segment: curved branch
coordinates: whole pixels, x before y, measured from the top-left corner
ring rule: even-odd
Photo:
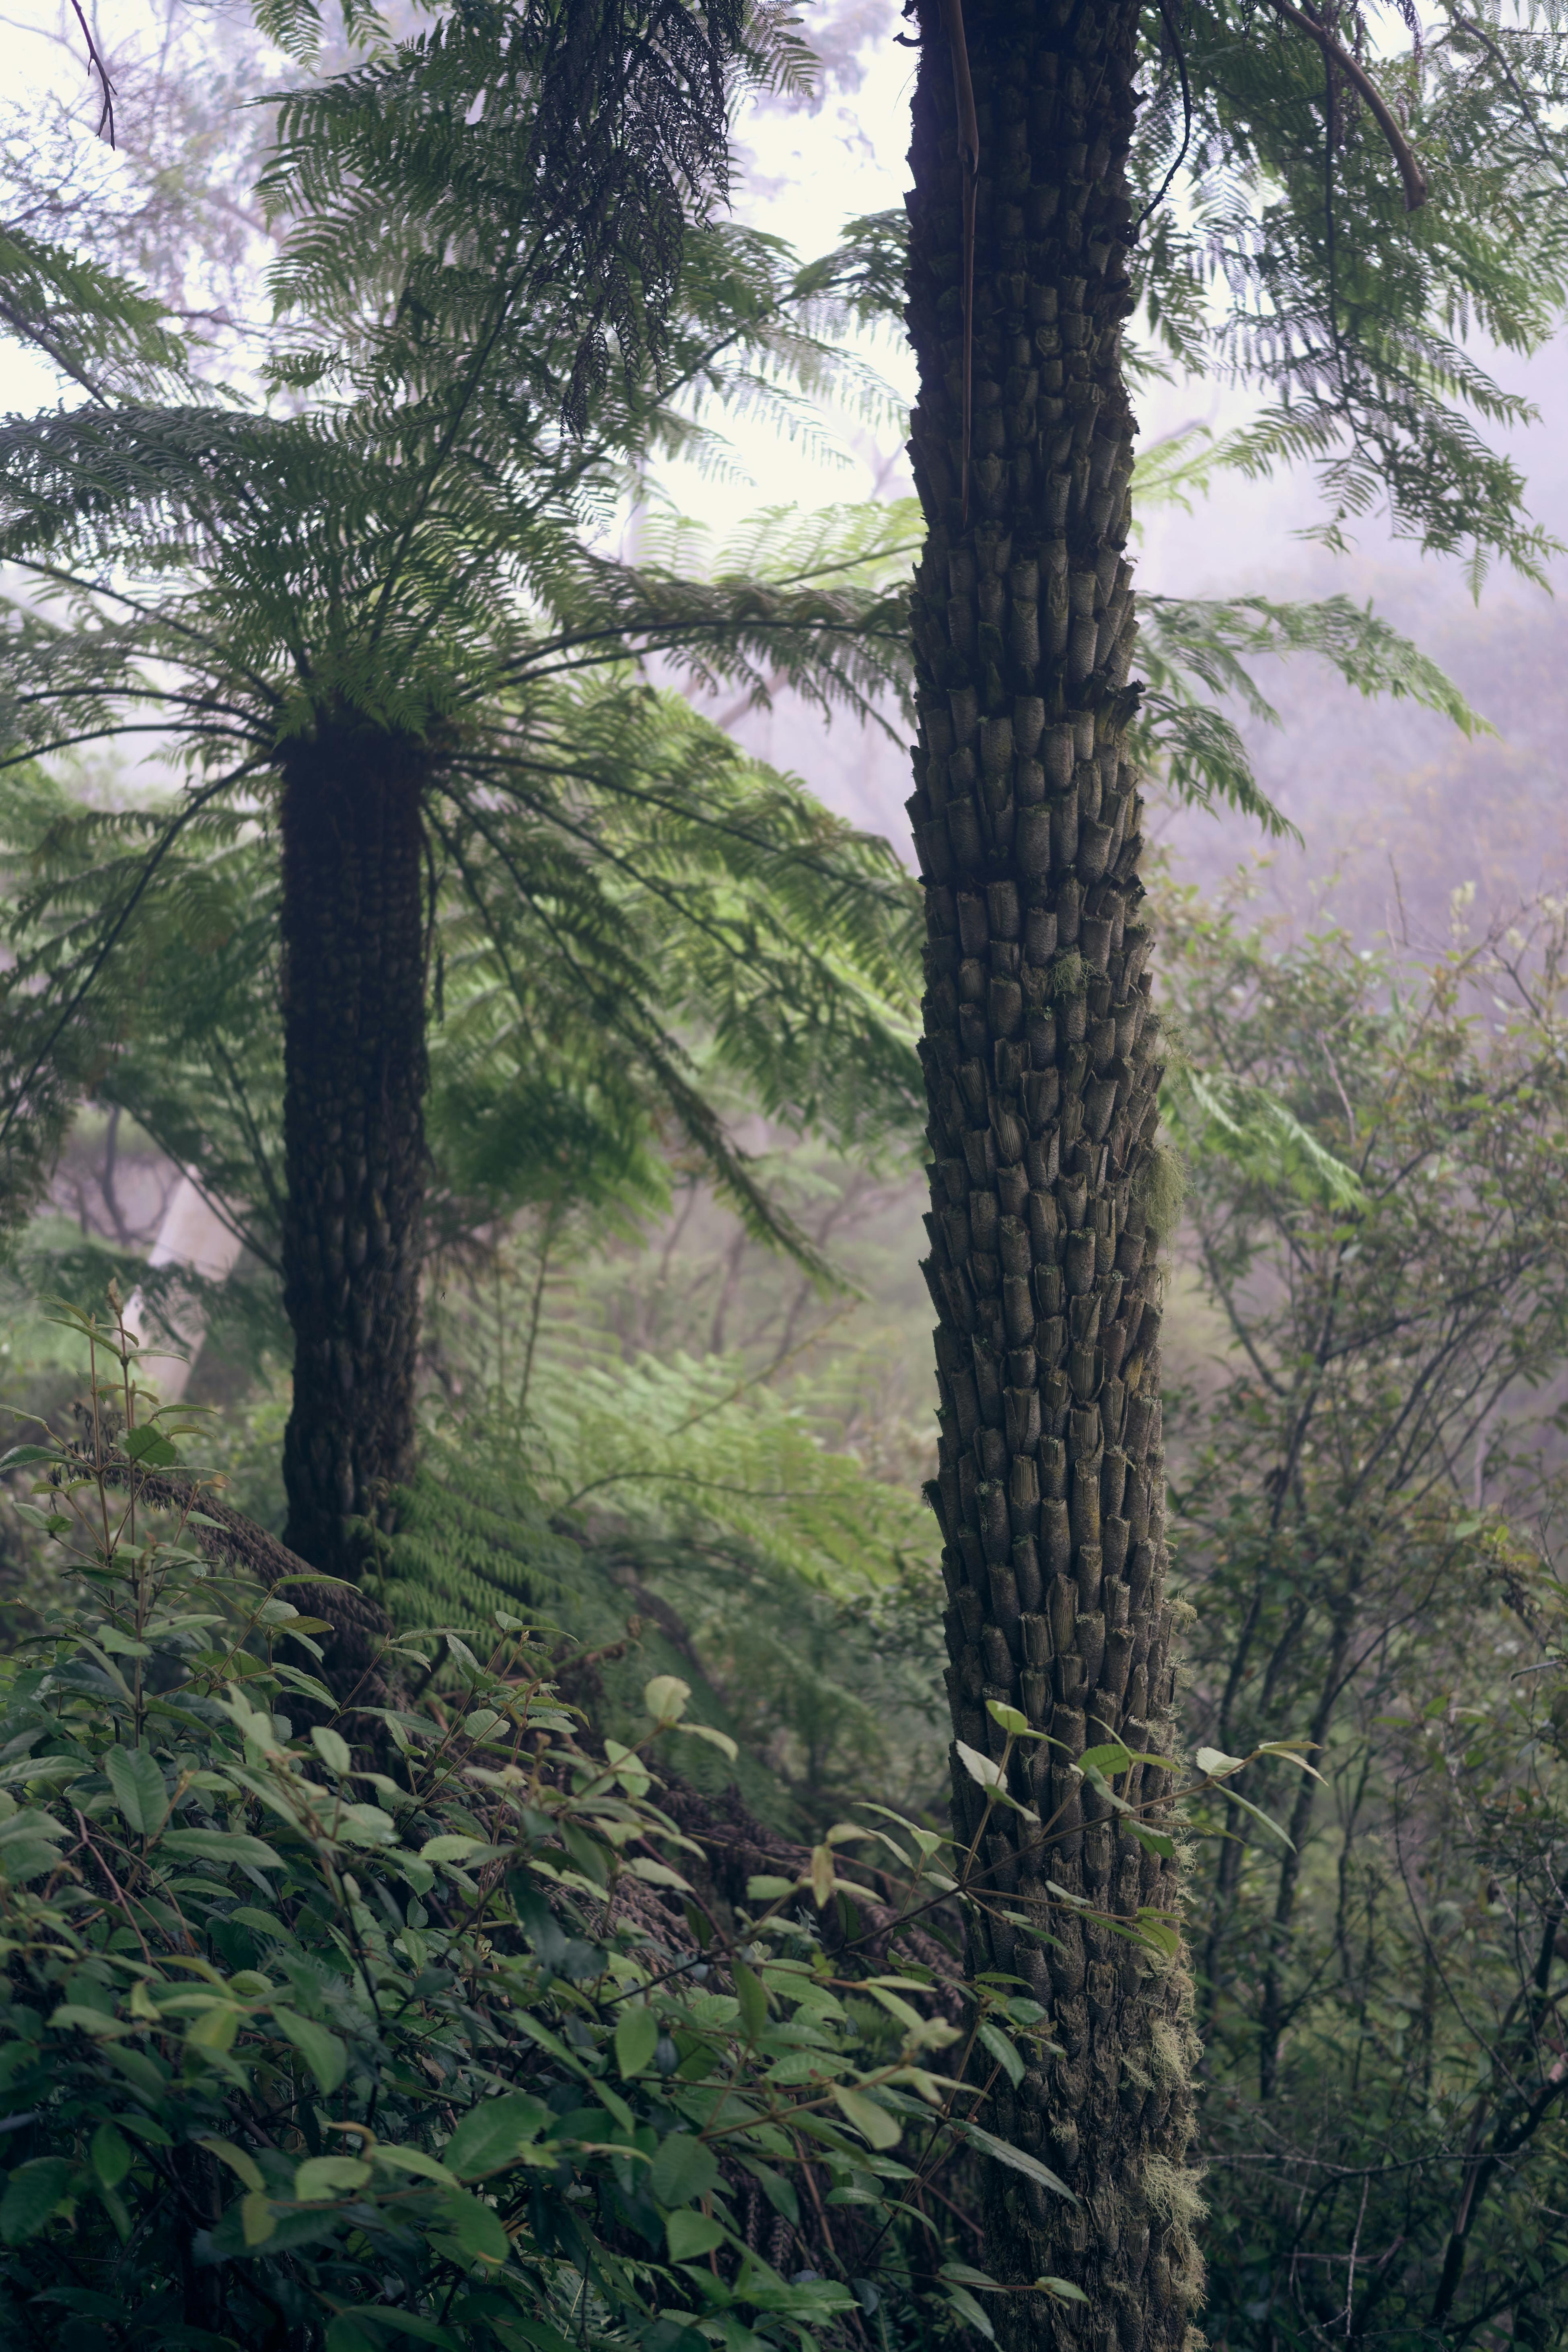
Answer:
[[[1428,187],[1425,173],[1387,105],[1363,68],[1335,40],[1326,28],[1289,4],[1289,0],[1266,0],[1277,15],[1317,41],[1325,58],[1342,70],[1365,101],[1382,131],[1399,168],[1404,187],[1406,211],[1415,212],[1426,201]]]

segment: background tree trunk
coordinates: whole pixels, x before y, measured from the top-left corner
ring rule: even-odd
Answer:
[[[925,1061],[932,1143],[930,1285],[939,1315],[940,1477],[931,1495],[942,1524],[953,1727],[969,1746],[1001,1753],[985,1700],[1005,1699],[1052,1736],[1019,1765],[1014,1792],[1056,1826],[1043,1848],[1012,1815],[987,1840],[988,1879],[1057,1939],[1045,1945],[997,1923],[972,1964],[1025,1974],[1048,2009],[1056,2054],[1002,2098],[1000,2127],[1072,2183],[1073,2203],[996,2168],[988,2190],[989,2263],[1007,2281],[1066,2278],[1089,2301],[1010,2294],[991,2305],[1004,2342],[1130,2352],[1180,2347],[1196,2302],[1188,1980],[1098,1920],[1177,1903],[1176,1864],[1144,1850],[1066,1769],[1068,1758],[1115,1736],[1136,1752],[1172,1750],[1154,1233],[1157,1066],[1139,868],[1141,805],[1121,741],[1137,697],[1127,686],[1135,635],[1126,546],[1133,424],[1120,362],[1131,208],[1125,189],[1139,7],[1131,0],[965,0],[962,12],[980,155],[973,198],[972,394],[965,404],[965,205],[954,0],[920,0],[908,318],[921,373],[911,449],[929,533],[912,598],[921,728],[912,814],[928,911]],[[1146,1804],[1167,1795],[1170,1771],[1152,1764],[1127,1773],[1120,1792]],[[966,1839],[979,1825],[981,1791],[954,1761],[954,1818]],[[1048,1892],[1047,1882],[1088,1899],[1082,1916]]]
[[[419,747],[389,736],[344,731],[298,746],[285,762],[282,815],[286,1172],[284,1296],[295,1339],[294,1393],[284,1448],[289,1547],[324,1572],[354,1577],[363,1564],[364,1543],[351,1532],[351,1519],[384,1517],[386,1489],[412,1469],[421,1214],[425,1183],[425,940],[421,803],[427,757]]]

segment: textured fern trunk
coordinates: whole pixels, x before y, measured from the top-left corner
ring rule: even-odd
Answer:
[[[384,1516],[386,1488],[407,1475],[412,1462],[421,1217],[425,1183],[425,966],[421,755],[395,738],[346,733],[300,746],[288,761],[282,801],[286,1200],[283,1295],[295,1338],[294,1395],[284,1446],[289,1547],[323,1571],[353,1578],[363,1565],[364,1543],[349,1523]]]
[[[1175,2352],[1194,2315],[1202,2274],[1192,2237],[1189,1983],[1103,1922],[1178,1904],[1176,1865],[1142,1848],[1067,1764],[1087,1747],[1118,1738],[1134,1751],[1170,1754],[1173,1682],[1163,1525],[1158,1277],[1145,1210],[1159,1074],[1140,878],[1140,800],[1121,742],[1137,698],[1128,682],[1135,634],[1127,545],[1133,420],[1122,378],[1136,0],[964,0],[962,14],[978,127],[967,514],[964,496],[965,233],[952,0],[920,0],[908,317],[921,372],[911,446],[929,533],[912,598],[921,732],[910,803],[929,915],[924,1056],[932,1156],[928,1279],[939,1317],[940,1477],[930,1493],[943,1528],[952,1717],[960,1740],[1001,1754],[988,1698],[1020,1707],[1051,1744],[1021,1744],[1013,1790],[1051,1829],[1045,1846],[1016,1815],[994,1815],[981,1857],[993,1888],[1056,1938],[1046,1946],[997,1922],[972,1964],[1026,1976],[1045,2005],[1058,2050],[1000,2095],[1001,2130],[1071,2185],[1072,2201],[996,2168],[986,2191],[990,2265],[1005,2280],[1067,2279],[1088,2303],[1024,2293],[990,2305],[1004,2342],[1108,2352]],[[1127,1773],[1118,1792],[1146,1805],[1168,1795],[1170,1771],[1147,1764]],[[955,1822],[973,1837],[984,1799],[954,1758]]]

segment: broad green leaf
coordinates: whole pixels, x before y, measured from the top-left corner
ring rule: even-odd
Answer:
[[[768,2019],[768,2001],[764,1987],[752,1969],[739,1959],[731,1963],[731,1973],[743,2032],[747,2041],[754,2044],[766,2029]]]
[[[195,2014],[186,2031],[184,2038],[187,2044],[221,2053],[226,2053],[233,2046],[242,2018],[242,2011],[227,2002],[216,2000]]]
[[[122,1451],[131,1460],[149,1468],[163,1468],[178,1460],[177,1450],[153,1423],[149,1423],[125,1433],[121,1441]]]
[[[0,2238],[8,2245],[21,2245],[40,2232],[66,2200],[73,2168],[68,2158],[51,2156],[34,2159],[10,2173],[0,2205]]]
[[[1209,1777],[1223,1778],[1242,1769],[1246,1759],[1230,1756],[1224,1751],[1210,1747],[1201,1747],[1196,1751],[1194,1760],[1198,1769]]]
[[[443,2152],[443,2162],[461,2179],[472,2179],[500,2169],[515,2161],[520,2150],[538,2137],[551,2120],[551,2111],[539,2100],[524,2093],[511,2093],[484,2101],[462,2116]]]
[[[331,1771],[341,1778],[346,1776],[352,1769],[352,1752],[342,1736],[329,1727],[314,1726],[310,1731],[311,1743],[317,1754]]]
[[[747,1880],[747,1895],[749,1902],[771,1904],[787,1897],[795,1891],[796,1881],[767,1874],[756,1874]]]
[[[665,1674],[652,1678],[645,1686],[644,1702],[647,1712],[661,1727],[679,1721],[690,1698],[690,1685],[678,1676]]]
[[[616,2068],[623,2079],[630,2081],[642,2073],[651,2062],[658,2041],[659,2026],[656,2012],[645,2005],[624,2008],[616,2026],[614,2040]]]
[[[294,2179],[294,2195],[297,2202],[307,2203],[334,2200],[366,2186],[372,2176],[372,2166],[363,2159],[339,2155],[330,2155],[306,2159],[297,2167]]]
[[[1030,1736],[1031,1728],[1026,1717],[1019,1710],[1005,1702],[993,1699],[986,1702],[986,1711],[1004,1731],[1015,1738]]]
[[[443,1833],[429,1839],[420,1850],[419,1859],[427,1864],[448,1862],[466,1862],[489,1851],[485,1842],[459,1834]]]
[[[117,1745],[108,1750],[101,1760],[122,1813],[131,1829],[142,1835],[153,1835],[162,1824],[168,1807],[168,1795],[162,1769],[144,1748],[131,1750]]]
[[[874,2149],[882,2150],[895,2146],[901,2137],[902,2126],[899,2119],[863,2093],[850,2086],[836,2084],[831,2087],[834,2100],[846,2118]]]
[[[489,2206],[464,2191],[447,2192],[442,2201],[442,2211],[465,2253],[472,2259],[497,2264],[505,2263],[510,2252],[510,2242],[498,2214]]]
[[[1084,2290],[1073,2282],[1049,2275],[1041,2277],[1035,2282],[1037,2287],[1048,2293],[1059,2300],[1088,2305],[1090,2299]]]
[[[114,2123],[106,2121],[100,2124],[92,2136],[90,2153],[93,2168],[100,2183],[108,2189],[115,2189],[131,2170],[134,2159],[132,2149]]]
[[[246,2248],[250,2249],[265,2242],[276,2233],[277,2222],[268,2196],[262,2190],[250,2190],[240,2200],[241,2229]]]
[[[971,1778],[984,1788],[994,1789],[999,1786],[1002,1777],[999,1766],[987,1756],[984,1755],[960,1739],[954,1743],[958,1756]]]
[[[712,2152],[706,2145],[686,2132],[674,2132],[662,2138],[653,2158],[648,2179],[652,2194],[661,2208],[679,2207],[711,2192],[720,2183],[719,2167]]]
[[[665,2223],[670,2258],[677,2262],[692,2260],[716,2249],[725,2242],[726,2231],[718,2221],[689,2206],[669,2213]]]
[[[1076,2204],[1078,2200],[1071,2190],[1052,2172],[1036,2158],[972,2123],[965,2121],[957,2126],[963,2137],[986,2155],[1033,2179],[1039,2185]]]
[[[327,2028],[291,2011],[275,2006],[271,2013],[279,2032],[304,2057],[323,2094],[329,2095],[342,2084],[347,2069],[347,2053],[342,2041]]]

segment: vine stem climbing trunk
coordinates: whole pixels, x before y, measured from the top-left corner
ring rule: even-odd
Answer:
[[[921,377],[910,445],[928,532],[912,596],[920,721],[911,813],[928,910],[924,1059],[931,1143],[929,1283],[939,1318],[940,1475],[928,1492],[943,1530],[952,1714],[960,1742],[1001,1755],[987,1699],[1017,1706],[1049,1740],[1020,1743],[1013,1792],[1046,1826],[998,1814],[983,1858],[988,1881],[1046,1939],[994,1918],[971,1963],[1026,1976],[1047,2010],[1052,2051],[1001,2096],[1001,2130],[1068,2184],[1064,2196],[998,2166],[986,2189],[989,2265],[1005,2282],[1069,2281],[1087,2301],[1023,2291],[991,2305],[1005,2344],[1116,2352],[1176,2352],[1196,2306],[1201,2270],[1192,2238],[1190,1989],[1182,1967],[1118,1930],[1146,1906],[1177,1911],[1176,1861],[1138,1843],[1070,1762],[1110,1739],[1163,1760],[1173,1748],[1159,1382],[1160,1290],[1149,1204],[1160,1070],[1139,875],[1141,801],[1124,749],[1135,626],[1127,546],[1134,424],[1121,370],[1132,208],[1125,189],[1139,7],[1127,0],[917,0],[920,60],[914,103],[908,318]],[[1160,1816],[1172,1770],[1163,1760],[1131,1765],[1117,1792]],[[967,1843],[984,1801],[954,1753],[954,1822]],[[968,155],[959,42],[966,49],[979,170]]]
[[[412,1469],[421,1216],[425,1191],[426,955],[421,801],[428,758],[419,746],[385,734],[346,730],[292,746],[285,761],[281,798],[286,1173],[283,1295],[295,1338],[294,1393],[284,1448],[289,1547],[323,1572],[355,1579],[365,1565],[365,1523],[385,1522],[388,1491]],[[334,1681],[350,1667],[333,1654]]]

